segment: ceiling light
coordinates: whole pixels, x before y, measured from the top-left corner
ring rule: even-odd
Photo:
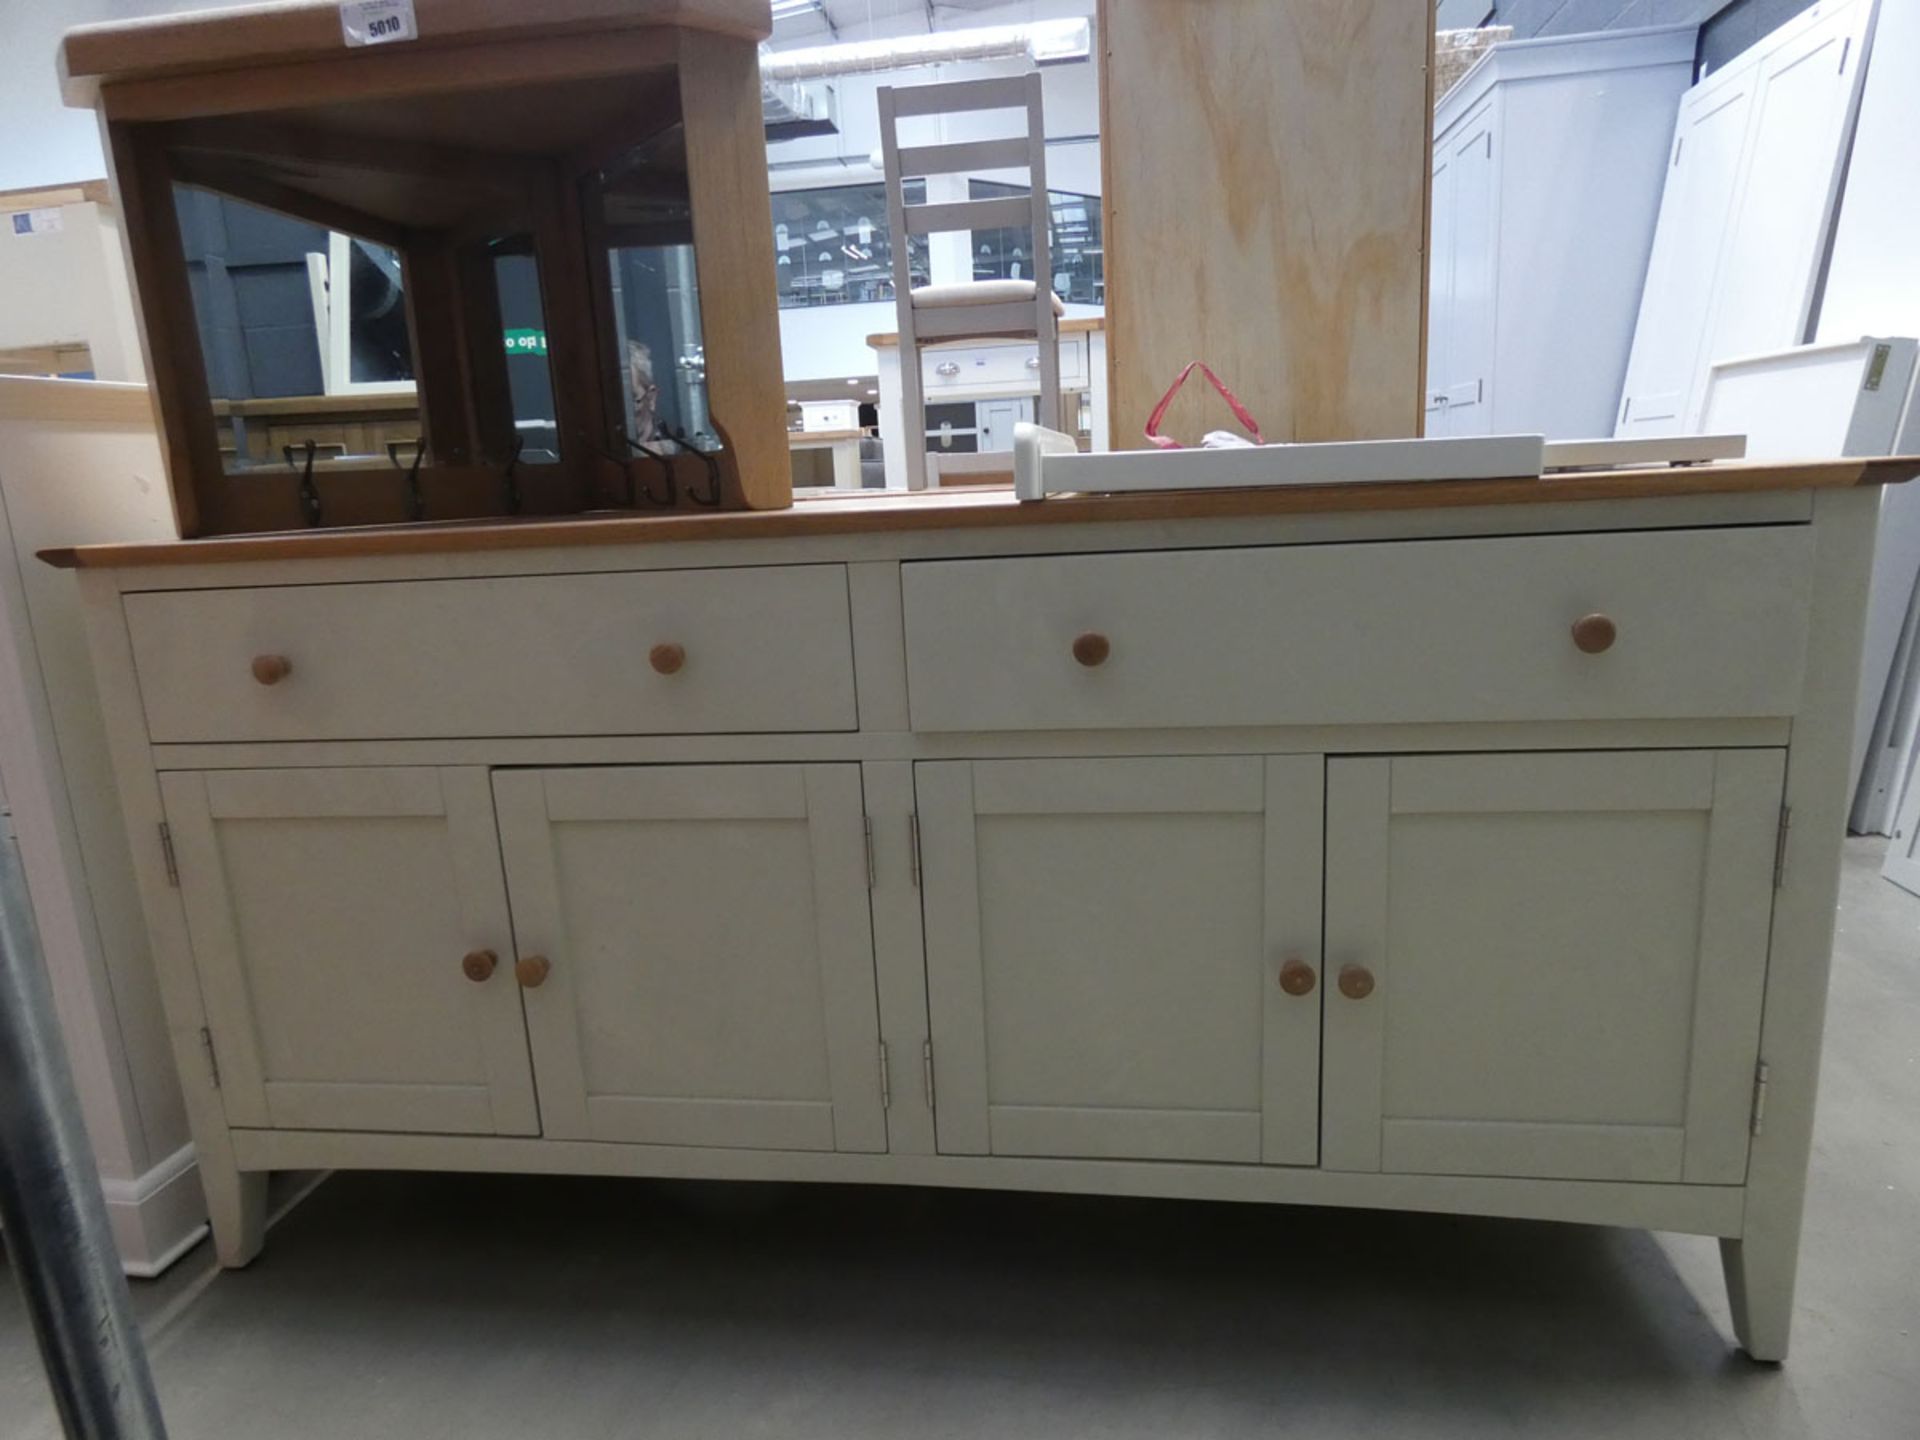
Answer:
[[[1028,22],[1022,24],[979,27],[767,53],[761,57],[763,79],[785,81],[866,72],[883,72],[933,64],[1024,58],[1039,66],[1086,60],[1091,54],[1091,23],[1085,17]],[[775,0],[775,19],[781,18],[783,0]]]
[[[821,11],[823,7],[823,0],[772,0],[771,17],[774,21],[779,21]]]

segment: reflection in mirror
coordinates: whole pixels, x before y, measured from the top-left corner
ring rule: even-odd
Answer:
[[[665,454],[688,445],[705,452],[721,448],[708,408],[705,352],[682,127],[676,124],[626,151],[616,162],[590,175],[582,188],[588,228],[600,230],[606,248],[605,272],[595,280],[606,287],[603,317],[610,311],[612,332],[602,344],[618,376],[619,402],[611,419],[620,454],[642,449]]]
[[[610,260],[623,394],[621,417],[632,440],[658,448],[670,447],[672,436],[685,433],[699,450],[717,449],[719,441],[711,426],[706,397],[705,359],[692,245],[631,246],[611,248]]]
[[[223,464],[229,472],[305,466],[310,448],[315,467],[389,460],[389,453],[417,454],[422,430],[413,377],[412,349],[399,256],[390,249],[210,191],[175,185],[174,198]]]
[[[496,242],[491,248],[494,280],[497,291],[514,435],[522,463],[553,463],[560,458],[559,430],[548,353],[548,338],[537,263],[529,235]]]
[[[333,231],[330,242],[327,294],[330,335],[338,335],[330,369],[331,393],[344,393],[354,388],[377,385],[411,389],[414,377],[400,254],[389,247]]]

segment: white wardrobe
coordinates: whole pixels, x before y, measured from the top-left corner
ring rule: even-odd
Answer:
[[[1657,231],[1614,433],[1625,437],[1691,433],[1700,429],[1710,368],[1717,362],[1790,347],[1806,341],[1855,117],[1874,0],[1824,0],[1787,23],[1689,90],[1680,103]]]
[[[1696,30],[1683,26],[1505,43],[1491,49],[1445,97],[1435,116],[1426,420],[1429,436],[1541,431],[1552,440],[1611,434],[1660,201],[1663,170],[1679,98],[1692,80]]]

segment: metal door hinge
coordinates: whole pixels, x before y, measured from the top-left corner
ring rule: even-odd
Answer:
[[[910,861],[911,885],[917,889],[921,884],[921,861],[920,830],[917,812],[911,812],[909,817]]]
[[[1773,873],[1773,886],[1777,889],[1783,885],[1786,854],[1791,822],[1791,808],[1783,806],[1780,812],[1776,837]]]
[[[1762,1135],[1769,1080],[1769,1065],[1764,1061],[1759,1061],[1756,1066],[1752,1102],[1750,1132],[1756,1138]]]
[[[876,865],[874,847],[873,824],[871,816],[863,816],[867,879],[867,886],[870,891],[876,887]]]
[[[221,1073],[212,1035],[209,1028],[203,1026],[199,1032],[212,1083],[215,1089],[221,1088]]]
[[[1890,344],[1884,343],[1875,346],[1872,352],[1868,369],[1862,388],[1868,392],[1876,392],[1881,389],[1890,358],[1891,348]]]
[[[176,854],[169,824],[161,821],[158,826],[159,837],[167,881],[169,885],[177,888],[180,883]]]
[[[883,1110],[890,1109],[890,1068],[887,1043],[883,1040],[879,1042],[878,1053],[880,1098]]]
[[[935,1107],[935,1083],[933,1049],[930,1038],[923,1043],[923,1081],[927,1107],[931,1112]]]

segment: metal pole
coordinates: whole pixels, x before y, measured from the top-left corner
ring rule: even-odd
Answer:
[[[0,1224],[30,1310],[52,1391],[70,1440],[164,1440],[165,1431],[131,1301],[110,1235],[107,1215],[55,1018],[9,816],[0,809]]]

